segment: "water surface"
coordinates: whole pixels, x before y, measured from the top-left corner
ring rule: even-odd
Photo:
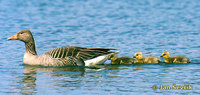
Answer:
[[[93,94],[140,94],[182,94],[191,95],[200,94],[200,72],[199,74],[200,50],[200,4],[198,0],[114,0],[59,0],[55,1],[45,0],[34,0],[30,1],[18,0],[0,0],[0,74],[0,94],[65,94]],[[139,51],[143,52],[144,56],[150,56],[150,55],[158,57],[165,51],[169,51],[172,56],[178,55],[187,56],[192,60],[192,64],[161,64],[151,65],[147,64],[143,65],[132,65],[110,66],[112,65],[99,66],[95,68],[87,68],[71,67],[65,68],[41,67],[27,66],[23,65],[23,56],[25,48],[23,43],[19,41],[7,41],[6,39],[22,29],[30,29],[33,33],[35,40],[38,54],[42,54],[51,49],[63,46],[101,47],[106,48],[116,48],[120,51],[119,56],[133,56],[135,52]],[[174,84],[182,86],[187,85],[191,85],[193,89],[191,90],[154,90],[150,87],[154,85],[172,86]],[[109,60],[106,64],[110,64]]]

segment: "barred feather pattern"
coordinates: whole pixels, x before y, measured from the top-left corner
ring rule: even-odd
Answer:
[[[70,66],[68,65],[73,66],[83,66],[85,65],[81,63],[85,63],[84,62],[82,59],[73,57],[69,56],[71,57],[61,58],[57,59],[62,62],[61,63],[64,65],[62,66]],[[66,63],[70,63],[71,64],[66,64]]]
[[[51,50],[45,53],[45,55],[49,55],[51,58],[52,59],[57,60],[57,64],[58,63],[61,65],[65,65],[63,66],[68,65],[75,66],[79,65],[78,66],[82,65],[81,63],[85,64],[84,63],[84,61],[94,58],[99,56],[109,54],[113,52],[108,51],[112,49],[96,48],[91,48],[77,47],[71,46],[69,47],[62,47]]]

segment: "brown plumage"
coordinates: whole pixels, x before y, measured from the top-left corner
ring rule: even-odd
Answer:
[[[176,56],[170,57],[170,53],[168,52],[163,52],[161,56],[162,57],[166,60],[163,62],[168,63],[190,63],[190,59],[186,57],[182,56]]]
[[[97,64],[97,62],[104,62],[108,59],[107,55],[113,53],[109,50],[114,50],[116,49],[104,48],[93,48],[77,47],[73,46],[65,47],[61,47],[53,49],[41,55],[37,55],[37,53],[35,47],[34,39],[32,34],[30,30],[22,30],[17,33],[17,34],[7,39],[10,40],[19,40],[24,42],[26,48],[24,56],[24,62],[25,64],[34,65],[53,66],[84,66],[87,64]],[[98,61],[93,60],[91,61],[87,61],[95,58],[99,58],[97,57],[101,56],[101,59],[98,59]],[[89,62],[91,63],[88,63]]]
[[[143,56],[142,52],[136,52],[134,58],[136,58],[136,63],[142,63],[155,64],[160,62],[162,61],[158,58],[153,56],[149,56],[143,57]]]
[[[111,54],[109,57],[111,61],[111,64],[125,64],[123,65],[133,64],[135,60],[132,58],[124,56],[125,57],[121,57],[117,58],[119,57],[114,53],[115,54]]]

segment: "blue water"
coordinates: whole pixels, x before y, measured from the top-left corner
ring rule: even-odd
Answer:
[[[55,0],[0,0],[0,94],[35,94],[40,95],[51,94],[55,95],[59,94],[64,95],[70,95],[87,94],[92,95],[99,94],[103,95],[107,94],[112,95],[130,94],[135,95],[149,94],[150,95],[163,94],[167,95],[178,94],[191,95],[200,94],[200,42],[200,5],[199,0]],[[113,65],[98,66],[94,68],[79,68],[75,67],[65,68],[50,68],[27,66],[23,65],[23,56],[25,48],[23,43],[19,41],[7,41],[6,39],[23,29],[30,29],[33,33],[35,40],[38,54],[42,54],[51,49],[63,46],[101,47],[106,48],[116,48],[120,51],[119,56],[133,56],[135,52],[142,51],[145,56],[154,56],[158,57],[165,51],[169,51],[172,56],[180,55],[189,57],[193,62],[189,64],[159,64],[131,65],[111,66]],[[188,85],[192,86],[192,90],[172,90],[174,89],[164,90],[158,89],[154,91],[151,87],[154,85],[160,86],[160,85],[173,87],[173,83],[180,86]],[[109,60],[104,64],[110,64]]]

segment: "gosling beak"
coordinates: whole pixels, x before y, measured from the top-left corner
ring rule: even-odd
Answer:
[[[159,57],[164,57],[162,55]]]
[[[133,58],[136,58],[136,56],[133,56]]]
[[[18,40],[17,34],[16,34],[12,36],[7,39],[8,40]]]

